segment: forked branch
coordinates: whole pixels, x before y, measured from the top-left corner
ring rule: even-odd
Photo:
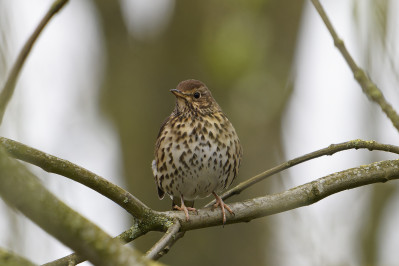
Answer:
[[[387,144],[383,144],[373,141],[366,141],[358,139],[337,144],[332,144],[327,147],[304,155],[293,159],[283,163],[266,171],[255,176],[239,184],[233,188],[224,193],[221,197],[225,199],[229,198],[234,195],[239,194],[244,190],[257,183],[273,175],[291,167],[310,160],[324,156],[328,155],[330,156],[338,152],[351,149],[367,149],[370,151],[376,150],[389,152],[399,154],[399,147],[397,146]],[[211,202],[204,206],[208,207],[214,204],[215,201],[211,201]]]
[[[335,173],[305,184],[274,195],[269,195],[240,202],[228,204],[234,212],[235,216],[228,215],[227,224],[246,222],[262,217],[291,210],[297,208],[313,204],[333,194],[369,184],[385,182],[399,178],[399,160],[388,160],[358,167]],[[183,213],[170,211],[156,214],[158,215],[153,219],[158,223],[169,223],[168,228],[173,227],[165,237],[165,239],[172,239],[168,235],[173,236],[177,232],[174,230],[176,225],[173,221],[179,220],[181,226],[180,232],[221,225],[222,224],[220,211],[209,208],[199,209],[197,215],[191,215],[189,221],[186,221]],[[159,247],[163,247],[167,241],[161,239]],[[67,266],[69,264],[54,264],[51,262],[46,266],[63,265]],[[153,225],[155,228],[160,226]],[[150,227],[148,230],[153,231]]]

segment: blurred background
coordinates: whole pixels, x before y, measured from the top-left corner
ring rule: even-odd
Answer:
[[[377,105],[369,101],[361,90],[310,2],[297,0],[193,1],[155,0],[85,1],[71,0],[46,28],[35,45],[24,67],[0,130],[1,135],[78,164],[127,189],[150,207],[160,211],[170,210],[170,199],[159,200],[150,167],[155,140],[161,123],[173,109],[175,99],[169,91],[182,80],[194,78],[205,82],[236,128],[244,149],[244,158],[236,184],[287,160],[329,145],[358,138],[399,145],[398,133]],[[199,230],[188,232],[161,261],[173,265],[398,265],[399,232],[395,226],[399,223],[399,182],[393,182],[367,186],[333,195],[311,206],[241,224]],[[398,24],[399,2],[387,0],[323,0],[323,4],[338,33],[359,65],[365,69],[398,112],[399,108]],[[302,164],[262,182],[228,201],[232,202],[279,192],[337,171],[373,162],[398,157],[385,153],[354,150]],[[116,204],[79,184],[31,167],[49,189],[70,206],[112,235],[117,235],[130,226],[129,216]],[[22,46],[51,4],[51,0],[0,0],[0,86],[4,84],[8,72]],[[69,250],[20,214],[13,211],[0,200],[0,245],[39,263],[44,263],[69,254]],[[144,253],[161,237],[161,233],[150,233],[132,244]],[[209,198],[196,202],[197,208],[208,202]]]

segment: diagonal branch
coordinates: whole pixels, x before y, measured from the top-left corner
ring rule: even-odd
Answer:
[[[124,243],[128,243],[141,236],[145,234],[151,230],[150,228],[147,228],[146,223],[135,222],[133,226],[129,229],[123,232],[115,238],[122,240]],[[76,265],[85,261],[87,259],[75,253],[71,254],[56,260],[47,263],[42,265],[43,266],[67,266]]]
[[[47,232],[69,247],[86,256],[90,261],[96,265],[118,265],[122,266],[129,265],[159,265],[141,256],[139,252],[129,247],[124,246],[120,241],[111,237],[98,227],[70,208],[64,203],[57,198],[44,187],[36,176],[31,173],[24,165],[8,156],[2,147],[0,149],[0,196],[9,204],[17,209]]]
[[[152,210],[127,191],[122,188],[95,174],[82,167],[81,167],[66,160],[61,159],[38,150],[18,142],[0,136],[0,142],[10,155],[17,159],[30,163],[39,167],[48,172],[58,174],[64,176],[82,184],[96,191],[115,202],[135,217],[141,217],[151,214]]]
[[[244,222],[248,222],[254,219],[279,213],[305,206],[313,204],[333,194],[346,190],[374,183],[382,183],[399,178],[399,159],[397,160],[390,160],[378,162],[349,169],[329,175],[280,193],[265,196],[252,199],[241,202],[232,203],[228,204],[235,214],[234,216],[230,215],[227,218],[227,224]],[[200,209],[198,215],[190,215],[190,221],[186,222],[182,213],[166,212],[167,216],[171,218],[178,218],[181,223],[181,231],[185,231],[213,226],[222,225],[221,214],[219,210],[212,210],[210,207],[205,209]]]
[[[24,63],[38,37],[44,28],[48,23],[53,16],[69,1],[67,0],[55,0],[37,27],[32,34],[23,47],[16,60],[11,70],[4,86],[0,94],[0,124],[1,124],[7,105],[12,96],[15,89],[16,83]]]
[[[141,222],[132,227],[135,229],[129,233],[125,232],[121,234],[124,241],[128,242],[150,231],[166,231],[172,226],[175,219],[179,219],[182,226],[182,231],[191,230],[197,228],[219,225],[221,221],[219,212],[206,209],[202,209],[199,215],[193,215],[191,220],[187,223],[180,213],[172,212],[157,212],[150,209],[129,193],[115,185],[87,170],[70,162],[45,153],[15,141],[0,137],[0,142],[10,155],[18,159],[31,163],[40,167],[47,171],[59,174],[65,176],[92,188],[107,197],[114,201],[127,210]],[[337,144],[333,144],[328,147],[299,157],[282,164],[250,179],[240,184],[222,196],[226,198],[239,193],[254,184],[272,175],[297,164],[325,155],[331,155],[337,152],[350,149],[357,149],[380,150],[399,154],[399,147],[392,145],[382,144],[374,141],[355,140]],[[252,206],[257,199],[253,199],[245,202],[232,204],[233,212],[241,214],[234,217],[229,217],[228,223],[240,222],[249,219],[242,217],[241,211],[245,217],[247,212],[242,212],[242,206]],[[84,260],[74,254],[48,264],[49,265],[67,265],[71,261],[78,263]],[[178,233],[173,240],[172,245],[183,233]],[[154,252],[155,259],[165,253]],[[165,237],[171,238],[174,234],[167,234]],[[267,197],[277,197],[275,195]],[[254,218],[259,218],[255,214]],[[209,217],[212,217],[209,222]]]
[[[152,210],[128,192],[118,186],[95,174],[81,167],[66,160],[61,159],[38,150],[21,143],[0,136],[0,142],[11,156],[15,158],[35,165],[48,172],[55,173],[69,178],[89,187],[115,202],[135,217],[142,217],[144,213],[147,217],[154,214]],[[332,155],[338,152],[350,149],[367,149],[371,151],[376,150],[385,151],[399,154],[399,147],[393,145],[383,144],[373,141],[366,141],[358,139],[333,145],[293,159],[266,171],[247,180],[239,184],[222,195],[222,199],[227,199],[234,195],[238,194],[249,187],[273,175],[286,169],[306,161],[327,155]],[[209,207],[215,202],[213,201],[204,206]]]
[[[335,173],[305,184],[280,193],[229,204],[235,214],[234,216],[228,215],[227,224],[246,222],[259,218],[287,211],[301,207],[310,205],[319,201],[330,195],[346,190],[374,183],[385,182],[399,178],[399,160],[388,160],[358,167]],[[175,226],[174,221],[179,220],[181,226],[179,234],[191,230],[222,225],[221,212],[217,209],[206,208],[198,210],[198,215],[191,215],[189,221],[186,221],[184,213],[170,211],[159,213],[152,219],[155,224],[148,227],[141,234],[151,231],[158,231],[158,228],[168,228]],[[45,266],[68,266],[67,260],[62,264],[56,264],[50,263]],[[172,231],[171,235],[176,232]]]
[[[342,39],[340,39],[328,17],[321,4],[318,0],[311,0],[311,1],[325,24],[332,37],[334,41],[334,44],[341,53],[344,58],[351,69],[355,78],[361,87],[363,91],[368,97],[370,99],[378,104],[382,110],[388,117],[391,121],[395,128],[399,131],[399,116],[390,103],[387,102],[381,90],[372,82],[363,69],[359,68],[358,66],[348,51]]]
[[[253,185],[275,174],[291,167],[310,160],[327,155],[332,155],[338,152],[351,149],[367,149],[370,151],[377,150],[389,152],[399,154],[399,147],[397,146],[387,144],[383,144],[373,141],[366,141],[358,139],[350,141],[337,144],[332,144],[327,147],[304,155],[288,161],[270,169],[247,180],[242,182],[222,195],[222,199],[227,199],[234,195],[239,194],[244,190]],[[204,206],[209,207],[215,203],[214,200],[209,203]]]
[[[180,228],[180,222],[176,219],[173,225],[169,227],[167,231],[161,239],[146,253],[146,257],[149,259],[153,260],[157,260],[168,252],[173,244],[180,238],[184,236],[184,232],[179,232]]]
[[[9,266],[15,265],[22,266],[34,266],[37,265],[24,258],[11,252],[4,249],[0,248],[0,265]]]

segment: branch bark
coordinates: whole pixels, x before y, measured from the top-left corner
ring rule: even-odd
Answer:
[[[0,137],[0,142],[7,152],[15,158],[34,164],[49,172],[60,174],[83,184],[93,189],[114,201],[127,210],[136,218],[134,226],[117,237],[122,238],[125,242],[129,242],[138,237],[150,231],[166,231],[170,229],[175,219],[179,219],[181,226],[181,231],[192,230],[198,228],[221,225],[221,219],[219,211],[213,211],[208,208],[201,209],[199,215],[192,215],[190,221],[186,222],[182,214],[174,212],[157,212],[150,209],[128,192],[91,172],[70,162],[45,153],[15,141]],[[223,198],[227,198],[239,193],[245,189],[270,176],[290,167],[309,160],[326,155],[332,155],[340,151],[352,149],[380,150],[399,154],[399,147],[392,145],[382,144],[374,141],[355,140],[336,144],[299,157],[282,164],[243,182],[224,194]],[[234,223],[246,221],[309,204],[302,202],[303,198],[294,197],[289,189],[284,195],[295,202],[287,204],[280,194],[254,199],[239,203],[229,204],[237,215],[228,218],[228,223]],[[45,265],[66,265],[68,261],[82,262],[85,258],[71,255]],[[159,244],[156,251],[151,256],[157,258],[163,255]],[[277,205],[273,207],[268,206],[273,202],[282,202],[285,207]],[[344,187],[349,184],[346,182],[339,188],[348,189],[353,187]],[[364,184],[359,181],[355,187]],[[174,238],[174,243],[182,234]],[[167,233],[166,237],[176,235]],[[280,207],[281,211],[273,211]],[[311,183],[302,186],[312,186]],[[330,176],[324,180],[331,180]],[[368,181],[370,176],[365,175]],[[312,187],[307,190],[312,192]],[[294,195],[299,195],[298,190]],[[348,175],[348,172],[340,175]],[[161,239],[162,243],[168,243]],[[322,198],[329,195],[324,194]],[[374,180],[372,182],[382,182]],[[359,171],[364,168],[360,167]]]
[[[313,204],[333,194],[346,190],[374,183],[381,183],[396,179],[399,179],[399,160],[389,160],[361,166],[332,174],[316,180],[280,193],[269,195],[248,200],[229,204],[235,215],[233,216],[228,214],[227,224],[246,222],[259,218],[291,210],[297,208]],[[209,208],[199,209],[197,215],[191,215],[189,221],[186,221],[184,213],[174,211],[160,212],[156,212],[151,219],[154,223],[145,228],[143,234],[149,231],[157,231],[161,228],[169,228],[175,225],[174,221],[179,220],[180,226],[179,234],[186,231],[202,228],[217,226],[222,224],[221,214],[219,209],[214,210]],[[69,264],[55,264],[49,263],[48,266],[61,265],[67,266]],[[170,236],[174,235],[176,231],[173,230]],[[161,239],[160,243],[167,243]],[[157,252],[158,256],[164,254]],[[160,248],[165,244],[159,244]]]
[[[228,204],[236,215],[228,215],[227,220],[227,224],[243,222],[248,222],[254,219],[278,213],[313,204],[333,194],[346,190],[374,183],[382,183],[399,178],[399,160],[387,160],[357,167],[329,175],[316,180],[280,193],[269,195],[240,202]],[[172,219],[177,217],[181,223],[181,230],[186,231],[201,228],[222,225],[221,214],[219,210],[211,210],[209,207],[204,209],[200,209],[198,215],[190,215],[190,221],[186,222],[183,214],[172,212],[166,212],[165,214]]]
[[[143,220],[151,220],[147,217],[153,217],[158,215],[155,211],[151,209],[127,191],[80,166],[28,146],[19,142],[2,137],[0,137],[0,142],[11,156],[15,158],[35,165],[50,173],[55,173],[71,179],[89,187],[112,200],[126,210],[136,218]],[[373,141],[366,141],[358,139],[337,144],[331,144],[330,146],[290,160],[251,178],[239,184],[222,195],[223,200],[240,193],[251,186],[277,173],[306,161],[327,155],[332,155],[338,152],[351,149],[367,149],[371,151],[376,150],[384,151],[399,154],[399,147],[393,145],[383,144]],[[215,202],[212,201],[204,207],[209,207]],[[166,230],[169,228],[165,227],[158,230]]]
[[[24,258],[20,256],[6,250],[0,248],[0,265],[5,266],[17,266],[15,265],[22,266],[34,266],[37,265]]]
[[[10,155],[15,158],[35,165],[50,173],[55,173],[66,177],[82,184],[98,192],[116,203],[130,213],[134,217],[141,217],[151,215],[152,210],[126,190],[91,172],[84,168],[65,160],[56,157],[15,141],[0,136],[0,142]]]
[[[138,222],[134,222],[133,226],[129,229],[123,232],[115,238],[122,240],[124,243],[128,243],[150,231],[149,229],[144,226],[142,226],[146,224]],[[86,258],[75,253],[71,254],[56,260],[44,264],[41,266],[65,266],[63,265],[69,266],[76,265],[85,261],[87,259]]]
[[[163,256],[164,255],[169,251],[171,247],[179,238],[183,237],[184,233],[185,232],[179,232],[180,230],[180,222],[177,220],[175,220],[172,226],[169,227],[167,231],[161,239],[146,253],[146,257],[149,259],[156,260]]]
[[[142,235],[149,231],[167,231],[173,223],[173,219],[177,218],[181,219],[178,214],[170,213],[162,213],[154,211],[149,208],[128,192],[97,175],[75,164],[48,154],[18,142],[8,139],[0,137],[0,142],[10,155],[16,158],[40,167],[46,171],[59,174],[81,183],[91,188],[114,201],[134,216],[138,222],[133,226],[134,228],[133,234],[137,234]],[[383,144],[373,141],[365,141],[360,139],[337,144],[333,144],[328,147],[321,149],[286,162],[249,179],[239,184],[221,196],[225,199],[240,193],[244,190],[270,176],[300,163],[316,158],[327,155],[332,155],[338,152],[350,149],[357,149],[380,150],[399,154],[399,146]],[[78,263],[83,261],[83,257],[76,257],[76,255],[71,255],[53,262],[58,264],[47,264],[50,265],[62,265],[66,261],[74,260]],[[134,239],[128,237],[131,233],[127,234],[124,231],[124,241],[129,242]],[[239,222],[237,215],[228,220]],[[220,217],[217,217],[213,225],[220,224]],[[204,206],[207,207],[211,206],[212,202]],[[183,218],[182,223],[186,223]],[[178,237],[174,239],[177,241]]]
[[[0,149],[0,196],[9,204],[17,209],[47,232],[55,237],[63,243],[86,257],[93,263],[101,266],[118,265],[123,266],[135,264],[140,265],[160,265],[145,258],[138,252],[130,248],[123,245],[120,241],[109,236],[99,228],[70,208],[59,200],[43,187],[39,180],[24,166],[14,159],[10,159],[2,147]]]
[[[354,140],[337,144],[332,144],[327,147],[304,155],[293,159],[286,162],[270,169],[243,182],[242,182],[233,188],[224,193],[221,197],[225,199],[229,198],[234,195],[239,194],[244,190],[257,183],[275,174],[291,167],[310,160],[327,155],[331,156],[332,155],[338,152],[351,149],[367,149],[370,151],[377,150],[389,152],[399,154],[399,147],[393,145],[383,144],[373,141],[366,141],[357,139]],[[205,205],[205,207],[210,207],[216,202],[214,200]]]

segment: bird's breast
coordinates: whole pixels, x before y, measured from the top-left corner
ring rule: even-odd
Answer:
[[[228,120],[223,120],[219,117],[211,116],[212,117],[191,119],[183,118],[172,121],[166,126],[161,134],[161,141],[158,150],[157,158],[161,158],[156,163],[157,173],[163,173],[163,176],[168,176],[161,183],[162,188],[171,195],[177,196],[182,193],[186,199],[194,199],[198,197],[204,197],[215,191],[221,190],[226,184],[231,182],[233,178],[231,169],[235,159],[234,155],[237,151],[239,143],[235,131]]]

